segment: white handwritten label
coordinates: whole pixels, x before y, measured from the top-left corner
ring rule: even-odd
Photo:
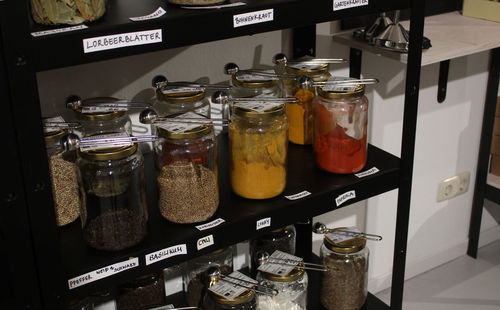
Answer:
[[[328,80],[322,88],[324,91],[339,92],[351,92],[355,90],[357,86],[356,84],[339,84],[329,83],[327,82],[346,81],[353,80],[353,78],[347,77],[342,77],[336,76],[328,79]]]
[[[378,173],[381,170],[377,169],[379,168],[373,167],[369,169],[358,173],[354,174],[356,177],[361,178]]]
[[[203,10],[214,9],[220,9],[229,7],[233,7],[245,5],[247,4],[243,2],[235,2],[233,3],[226,4],[220,5],[216,5],[198,6],[182,6],[183,9],[199,9]]]
[[[128,111],[127,107],[120,106],[119,104],[115,104],[109,103],[105,105],[107,106],[85,106],[81,108],[81,112],[84,114],[99,113],[107,112],[120,111]]]
[[[271,226],[271,218],[269,217],[257,221],[256,224],[256,230],[259,230],[263,228]]]
[[[154,30],[150,30],[138,32],[134,32],[112,35],[96,37],[84,39],[82,40],[84,53],[88,53],[133,46],[150,44],[162,42],[162,29],[156,29]]]
[[[186,244],[179,244],[181,245],[177,245],[157,251],[146,255],[145,256],[146,265],[149,265],[178,255],[183,255],[187,254],[187,249]]]
[[[68,285],[70,290],[90,283],[99,280],[116,274],[139,266],[139,262],[138,258],[133,258],[128,260],[104,267],[70,279],[68,281]]]
[[[82,138],[80,141],[80,151],[96,150],[108,148],[112,147],[132,145],[131,144],[130,140],[120,140],[116,138],[122,138],[124,137],[123,133],[114,133],[112,134],[108,134],[96,135]],[[99,141],[90,141],[94,139],[99,139]]]
[[[295,200],[303,198],[307,196],[311,195],[311,193],[307,191],[302,191],[302,192],[292,195],[286,196],[284,197],[290,200]]]
[[[64,123],[65,121],[63,117],[61,116],[57,116],[55,117],[47,118],[43,120],[44,126],[44,131],[45,133],[49,133],[54,132],[60,130],[60,128],[56,126],[50,126],[52,122],[53,123]]]
[[[197,229],[201,231],[209,229],[217,226],[225,222],[225,220],[221,218],[219,218],[207,223],[195,226]]]
[[[129,19],[133,21],[141,21],[155,19],[160,17],[167,13],[166,12],[162,7],[159,7],[156,11],[148,15],[136,17],[130,17]]]
[[[197,249],[200,250],[204,248],[208,247],[212,245],[214,245],[214,240],[213,235],[208,235],[208,236],[198,239],[197,244]]]
[[[256,11],[254,12],[246,13],[235,15],[233,17],[233,27],[235,28],[248,25],[266,22],[273,21],[274,17],[274,9],[268,9],[266,10]]]
[[[234,300],[238,296],[247,291],[249,286],[252,286],[249,282],[255,285],[259,282],[237,271],[233,271],[228,277],[223,278],[223,280],[219,281],[209,288],[209,290],[222,297],[229,300]]]
[[[268,273],[280,276],[284,276],[290,273],[299,263],[303,261],[303,259],[299,257],[277,250],[276,249],[269,257],[267,262],[259,266],[258,270]]]
[[[204,88],[200,87],[176,87],[168,88],[168,86],[164,88],[162,90],[163,95],[164,94],[176,94],[185,93],[202,92]]]
[[[353,239],[359,237],[359,233],[361,232],[358,227],[353,226],[352,227],[348,227],[343,229],[334,231],[330,233],[327,233],[326,236],[329,240],[335,243],[338,243]],[[346,230],[343,233],[342,231]]]
[[[241,100],[241,101],[236,102],[232,105],[234,106],[259,112],[263,112],[269,110],[270,110],[278,106],[283,105],[283,102],[275,101],[269,101],[264,100],[260,101],[245,101]]]
[[[333,11],[335,11],[352,8],[355,7],[364,6],[368,5],[368,0],[333,0]]]
[[[356,198],[356,194],[354,190],[347,192],[339,196],[335,199],[336,205],[337,207],[344,203],[345,202],[352,199]]]
[[[173,133],[181,133],[195,128],[200,127],[200,124],[192,123],[191,124],[189,120],[184,121],[186,122],[170,122],[166,121],[166,122],[157,123],[157,126],[165,130],[169,131]],[[181,118],[179,119],[185,118],[206,119],[206,118],[196,113],[192,112],[188,112],[183,114],[182,114],[175,117],[176,118]]]
[[[56,29],[45,30],[43,31],[33,32],[30,34],[34,37],[37,37],[49,35],[66,32],[79,30],[88,28],[88,26],[82,24],[82,25],[73,26],[69,27],[60,28]]]
[[[262,81],[279,80],[278,76],[275,74],[273,70],[262,70],[263,74],[255,73],[236,73],[235,78],[239,81],[249,82],[256,81]]]

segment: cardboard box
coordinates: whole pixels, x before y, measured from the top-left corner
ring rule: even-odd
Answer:
[[[484,19],[497,22],[500,22],[500,2],[496,1],[488,0],[463,0],[463,15],[465,16]]]
[[[491,154],[499,155],[500,157],[500,135],[493,135],[492,137],[491,150]]]
[[[493,131],[493,133],[491,134],[496,135],[500,135],[500,117],[495,117]]]
[[[490,169],[490,173],[495,175],[500,176],[500,155],[491,154]]]
[[[498,97],[497,100],[496,110],[495,115],[496,117],[500,117],[500,97]]]

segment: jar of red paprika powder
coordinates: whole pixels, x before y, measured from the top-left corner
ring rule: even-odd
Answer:
[[[367,134],[368,100],[364,95],[365,89],[364,85],[354,85],[352,86],[326,86],[318,89],[318,95],[314,101],[314,150],[316,162],[319,167],[324,170],[335,173],[345,174],[358,172],[365,166],[367,158]]]

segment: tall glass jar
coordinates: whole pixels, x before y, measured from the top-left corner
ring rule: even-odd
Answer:
[[[211,116],[210,103],[206,95],[205,89],[200,87],[170,87],[160,83],[156,86],[156,100],[153,105],[154,110],[158,113],[159,116],[163,117],[190,112],[193,112],[208,118]]]
[[[174,123],[157,126],[158,141],[154,143],[156,162],[159,171],[157,178],[159,193],[158,205],[162,216],[170,221],[177,223],[197,223],[208,219],[216,212],[219,202],[219,195],[217,161],[217,145],[213,125],[199,125]]]
[[[230,95],[235,98],[242,98],[265,97],[281,97],[281,90],[279,84],[279,80],[276,78],[272,78],[256,74],[242,74],[241,72],[237,72],[231,76],[230,84],[233,86],[230,92]]]
[[[250,253],[249,265],[252,275],[254,275],[258,272],[255,270],[259,267],[256,258],[256,253],[262,251],[266,252],[270,255],[274,253],[274,251],[278,250],[286,253],[294,255],[296,247],[296,231],[295,226],[289,225],[266,233],[256,238],[250,240],[249,245],[249,255]]]
[[[286,184],[286,165],[288,141],[288,122],[283,104],[265,110],[257,111],[241,107],[234,103],[232,121],[229,127],[230,180],[233,191],[241,197],[252,199],[265,199],[274,197],[282,193]]]
[[[286,275],[279,276],[274,274],[260,271],[257,275],[257,280],[261,286],[262,285],[278,291],[278,294],[272,297],[264,294],[257,294],[257,304],[259,310],[273,310],[277,309],[296,310],[305,310],[307,306],[307,299],[308,277],[304,269],[297,267]]]
[[[67,24],[71,25],[94,21],[98,19],[104,15],[106,11],[106,0],[83,1],[75,0],[67,0],[63,1],[55,0],[50,0],[46,1],[40,0],[30,0],[32,17],[36,23],[46,25],[54,25]]]
[[[80,198],[78,186],[78,180],[75,163],[76,157],[76,152],[64,152],[60,139],[69,131],[60,129],[52,131],[45,131],[44,136],[49,165],[52,188],[52,192],[54,199],[54,205],[57,225],[62,226],[70,223],[74,221],[79,217],[80,211]]]
[[[233,271],[233,247],[227,247],[193,259],[186,263],[183,274],[183,286],[186,298],[187,304],[193,307],[199,306],[206,291],[206,288],[203,279],[202,274],[211,267],[218,267],[221,273],[227,275]]]
[[[81,127],[77,133],[82,137],[86,137],[96,135],[118,133],[125,135],[132,135],[132,127],[131,120],[128,114],[124,111],[99,112],[83,113],[81,109],[74,110],[76,119],[81,125]]]
[[[313,141],[313,100],[317,94],[316,88],[301,87],[297,82],[299,80],[283,79],[283,97],[295,97],[300,101],[296,103],[287,103],[286,112],[290,123],[289,132],[289,141],[296,144],[303,145],[311,145]],[[306,63],[296,63],[287,65],[285,69],[287,73],[292,74],[298,78],[301,76],[308,76],[315,82],[320,82],[328,80],[330,76],[328,63],[311,65]]]
[[[210,291],[204,296],[201,309],[204,310],[252,310],[257,309],[256,299],[254,291],[250,290],[246,290],[246,291],[234,299],[229,300],[221,296],[217,295]]]
[[[367,297],[368,267],[369,250],[365,246],[367,240],[363,238],[339,239],[330,233],[325,235],[323,243],[320,250],[320,256],[323,265],[330,269],[323,274],[320,297],[321,304],[328,310],[334,310],[338,309],[349,310],[357,310],[361,309],[365,302]]]
[[[144,172],[144,162],[143,157],[136,144],[126,146],[112,147],[82,151],[78,153],[77,165],[79,169],[80,180],[79,181],[82,194],[81,217],[84,239],[92,247],[102,250],[119,250],[130,247],[140,242],[146,234],[147,213]]]
[[[319,96],[314,101],[314,152],[317,165],[322,169],[331,172],[345,174],[358,172],[365,166],[367,158],[367,133],[368,111],[368,101],[364,93],[365,90],[364,85],[359,85],[351,89],[332,90],[318,89]]]
[[[142,276],[128,283],[119,286],[116,301],[117,310],[144,310],[163,305],[165,304],[165,290],[163,274],[162,272]]]

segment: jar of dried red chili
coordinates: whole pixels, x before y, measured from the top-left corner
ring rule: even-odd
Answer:
[[[345,174],[358,172],[365,166],[367,158],[367,130],[368,108],[368,99],[364,95],[365,89],[364,85],[355,85],[353,86],[335,86],[337,87],[326,86],[318,89],[318,95],[314,101],[314,151],[317,165],[322,169],[331,172]]]

